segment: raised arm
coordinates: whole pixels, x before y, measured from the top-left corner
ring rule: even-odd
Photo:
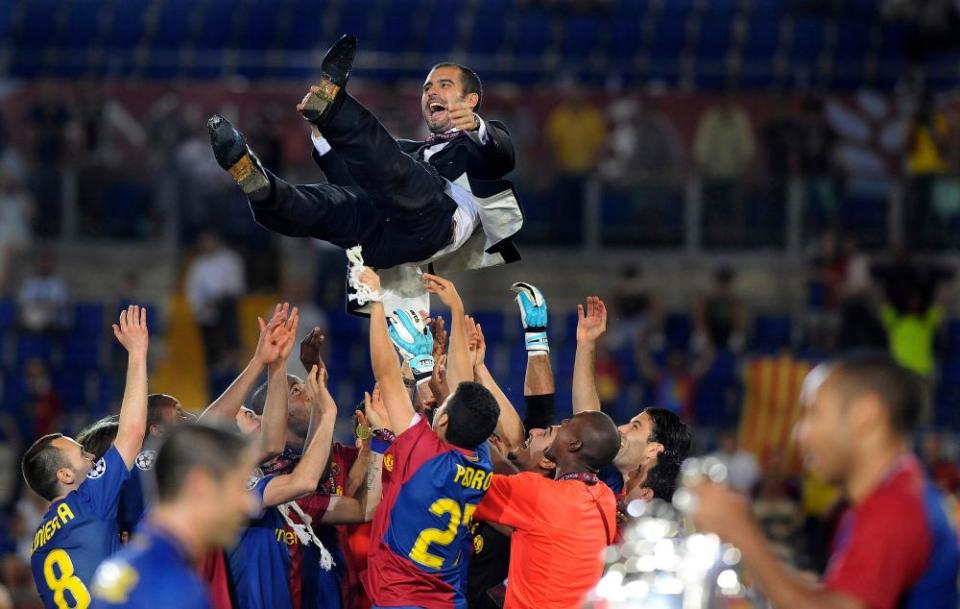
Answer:
[[[199,418],[204,420],[222,422],[233,421],[242,405],[244,400],[256,384],[264,368],[279,356],[279,337],[273,337],[273,331],[285,322],[289,311],[289,304],[276,305],[273,316],[268,324],[262,318],[258,318],[260,333],[255,353],[246,367],[224,392],[205,409]]]
[[[602,408],[596,386],[596,352],[597,342],[606,330],[607,313],[604,303],[599,297],[592,296],[587,298],[587,307],[585,312],[583,305],[578,305],[577,344],[572,385],[573,401],[572,405],[574,414],[585,411],[598,411]]]
[[[325,372],[315,365],[307,376],[306,391],[314,407],[311,424],[317,427],[301,459],[290,474],[278,476],[271,480],[264,491],[264,505],[273,506],[298,498],[315,491],[330,455],[334,425],[336,421],[337,411],[336,405],[326,386],[327,377]]]
[[[404,386],[400,370],[399,361],[389,336],[386,317],[382,302],[372,302],[370,313],[370,350],[371,362],[375,378],[380,388],[391,427],[398,435],[408,428],[415,414],[409,395]],[[365,268],[359,280],[376,293],[381,293],[379,276],[371,269]]]
[[[525,336],[525,346],[527,353],[524,387],[524,395],[526,406],[526,414],[523,424],[525,430],[540,428],[545,429],[553,423],[555,412],[555,383],[551,364],[547,331],[548,327],[548,304],[540,290],[531,284],[524,282],[517,282],[511,286],[519,309]]]
[[[137,455],[140,451],[146,431],[148,391],[147,372],[147,355],[149,343],[149,334],[147,326],[146,309],[132,304],[120,314],[119,323],[112,326],[115,336],[128,352],[128,365],[124,393],[120,410],[118,431],[114,444],[124,461],[128,469],[132,467]]]
[[[468,351],[473,354],[473,360],[475,380],[488,389],[494,396],[500,408],[500,412],[496,428],[496,432],[503,442],[508,452],[520,446],[524,439],[524,431],[521,419],[509,399],[501,389],[486,366],[485,361],[486,346],[481,326],[474,321],[471,317],[467,316],[465,320],[468,336]]]
[[[264,459],[282,453],[286,443],[289,390],[287,380],[287,361],[295,343],[299,317],[298,307],[294,307],[285,321],[274,328],[270,336],[271,348],[276,347],[275,357],[267,363],[268,371],[267,392],[262,413],[260,439],[261,449]],[[261,330],[264,321],[260,318]],[[272,350],[270,356],[275,355]]]
[[[464,306],[454,284],[450,281],[432,274],[424,274],[423,278],[426,289],[440,298],[441,302],[450,308],[451,316],[451,324],[447,370],[447,377],[449,385],[451,391],[455,391],[460,383],[473,380],[473,367],[468,350],[465,323]]]

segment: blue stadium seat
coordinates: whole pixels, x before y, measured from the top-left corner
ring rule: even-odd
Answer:
[[[719,60],[724,59],[731,43],[733,18],[732,14],[725,14],[710,18],[704,18],[701,22],[697,39],[696,52],[697,57],[702,59]]]
[[[686,42],[686,26],[687,22],[686,18],[669,15],[656,20],[654,31],[654,39],[651,49],[651,54],[655,62],[665,59],[676,59],[685,46]]]
[[[63,0],[33,0],[25,3],[20,22],[13,27],[13,37],[16,47],[33,49],[46,47],[56,39],[57,29],[57,17],[61,12],[64,4]]]
[[[103,304],[99,302],[79,302],[74,307],[73,334],[89,337],[96,337],[101,335],[104,331],[106,326],[107,320],[105,316],[105,308]]]
[[[599,34],[599,24],[597,18],[587,15],[575,15],[567,17],[564,21],[562,52],[563,56],[568,59],[581,58],[588,56],[596,47]]]
[[[609,63],[614,66],[619,62],[627,60],[635,55],[640,46],[641,38],[640,22],[635,15],[614,15],[604,27],[609,34],[609,43],[607,51]]]
[[[881,38],[880,36],[879,58],[883,60],[900,59],[904,58],[904,47],[906,27],[903,23],[884,23],[880,26]]]
[[[319,12],[305,12],[296,12],[290,24],[289,34],[283,41],[284,48],[298,51],[326,48],[325,44],[327,41],[322,40],[324,15]]]
[[[428,14],[421,50],[428,53],[445,55],[452,51],[459,41],[459,28],[455,27],[456,19],[446,10],[431,10]]]
[[[663,2],[662,13],[671,15],[673,17],[684,17],[693,11],[694,8],[699,4],[699,0],[670,0],[667,2]]]
[[[114,3],[112,11],[112,19],[107,30],[107,34],[104,39],[104,43],[107,48],[118,49],[125,49],[135,46],[141,39],[144,33],[144,18],[151,0],[125,0],[121,2]]]
[[[819,18],[803,17],[796,20],[794,27],[793,42],[791,53],[792,59],[799,61],[813,61],[817,59],[823,47],[825,35],[825,21]]]
[[[376,50],[387,53],[401,53],[406,51],[408,46],[413,38],[416,12],[416,3],[409,0],[404,0],[388,4],[385,10],[382,26],[373,45]]]
[[[354,340],[363,335],[362,327],[365,323],[365,320],[361,318],[342,311],[337,311],[330,315],[329,326],[329,332],[331,339],[344,339],[348,341]]]
[[[768,18],[773,17],[779,17],[785,13],[785,5],[788,0],[755,0],[753,3],[753,10],[754,14],[763,16]]]
[[[76,0],[69,7],[62,39],[67,44],[61,45],[69,48],[84,49],[93,43],[97,38],[100,28],[101,15],[106,5],[100,0]]]
[[[953,318],[947,323],[944,332],[944,355],[949,359],[956,359],[960,362],[960,319]],[[960,375],[953,377],[960,381]]]
[[[232,13],[232,3],[224,5],[226,0],[216,0],[207,6],[206,10],[201,19],[200,31],[196,43],[198,49],[221,49],[232,43],[233,23],[232,19],[224,16]]]
[[[766,354],[773,354],[790,345],[792,325],[789,316],[781,315],[759,315],[755,318],[752,345],[754,350]]]
[[[474,16],[471,24],[469,49],[471,53],[490,54],[498,52],[503,45],[505,34],[505,29],[503,21],[504,12],[498,6],[483,3]]]
[[[16,362],[21,365],[31,359],[40,359],[46,361],[51,360],[54,350],[54,344],[53,339],[45,335],[27,334],[22,334],[16,338]]]
[[[236,39],[239,46],[243,48],[263,50],[273,47],[277,41],[278,17],[278,8],[275,0],[254,0],[248,6],[248,10],[245,18],[239,28],[239,35]]]
[[[530,10],[520,14],[517,18],[518,24],[516,35],[513,45],[513,52],[517,55],[524,57],[540,55],[547,49],[549,26],[547,28],[548,18],[542,11]]]
[[[477,323],[480,324],[486,341],[489,345],[498,344],[505,339],[505,317],[503,311],[478,311],[472,314]]]
[[[743,53],[743,62],[758,61],[769,61],[778,49],[780,42],[780,22],[776,19],[757,18],[750,21],[747,26],[747,33]]]
[[[15,300],[11,299],[0,299],[0,329],[5,329],[14,325],[17,320],[17,305]]]
[[[152,37],[151,48],[158,49],[177,49],[187,40],[190,33],[190,19],[195,3],[188,0],[175,0],[164,4],[159,15]]]
[[[690,316],[685,313],[678,313],[674,312],[667,315],[664,321],[664,333],[667,345],[671,348],[685,351],[689,349],[691,339],[693,332],[693,324]]]
[[[833,55],[834,62],[849,62],[862,61],[867,57],[870,45],[870,25],[860,21],[842,21],[837,24],[838,34]]]

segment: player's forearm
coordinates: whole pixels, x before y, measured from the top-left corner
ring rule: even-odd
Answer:
[[[823,588],[817,584],[803,580],[799,575],[792,571],[775,555],[762,533],[753,522],[743,524],[738,532],[728,540],[741,550],[745,564],[762,592],[776,609],[857,609],[857,605],[849,604],[850,599],[842,597]]]
[[[296,493],[291,499],[314,491],[317,487],[330,455],[336,415],[324,413],[319,424],[302,457],[292,473],[293,477],[293,483]]]
[[[457,303],[451,309],[451,327],[449,341],[447,376],[450,392],[455,392],[460,383],[474,380],[474,372],[468,347],[463,303]]]
[[[234,419],[243,404],[244,399],[254,387],[263,369],[263,364],[252,359],[240,374],[223,393],[206,408],[200,416],[201,419],[215,419],[219,421],[230,421]]]
[[[383,401],[389,417],[391,428],[401,431],[407,428],[415,413],[403,383],[398,360],[393,344],[389,337],[386,318],[382,303],[376,302],[372,304],[370,315],[370,340],[371,362],[375,378],[379,384],[383,395]]]
[[[370,449],[370,439],[361,441],[357,458],[349,471],[345,495],[354,498],[361,499],[364,491],[366,475],[372,456],[372,452]]]
[[[524,396],[534,396],[551,394],[555,394],[555,384],[549,352],[528,352],[527,362],[525,374],[524,391]]]
[[[596,385],[595,371],[596,367],[596,344],[588,341],[580,341],[577,345],[572,384],[573,410],[574,414],[585,411],[599,411],[601,407]]]
[[[475,368],[476,380],[491,392],[499,405],[500,411],[496,429],[497,433],[506,446],[508,450],[513,450],[523,442],[524,435],[523,424],[515,408],[495,380],[485,365],[481,364]]]
[[[365,522],[372,520],[374,512],[379,504],[382,497],[382,476],[383,454],[371,451],[371,458],[367,469],[363,495],[361,499],[361,506],[363,517]]]
[[[146,431],[148,392],[147,365],[147,354],[129,353],[128,358],[128,365],[124,391],[118,423],[118,431],[115,443],[128,466],[131,465],[142,444]]]
[[[262,453],[266,456],[273,456],[279,454],[283,451],[286,441],[288,401],[287,367],[285,361],[278,361],[278,363],[271,365],[268,370],[267,393],[262,414],[260,440]]]

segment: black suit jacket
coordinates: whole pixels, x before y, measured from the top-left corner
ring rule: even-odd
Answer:
[[[508,131],[502,122],[494,120],[486,121],[488,140],[486,144],[481,145],[471,137],[461,137],[451,141],[442,150],[430,156],[429,163],[435,167],[443,178],[453,181],[465,173],[471,178],[481,180],[499,180],[514,169],[515,161],[514,148]],[[332,150],[322,156],[312,148],[312,158],[325,175],[330,183],[342,186],[358,186],[340,157]],[[427,145],[422,141],[399,139],[397,142],[402,151],[421,160],[420,150]]]

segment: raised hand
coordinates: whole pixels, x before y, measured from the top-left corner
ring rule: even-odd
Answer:
[[[276,329],[275,332],[279,345],[279,356],[276,362],[286,362],[291,352],[296,341],[296,336],[299,320],[299,308],[293,307],[291,313],[281,326]]]
[[[383,403],[379,385],[376,384],[372,393],[364,392],[364,415],[371,429],[389,429],[389,417],[385,406]]]
[[[599,297],[591,296],[587,298],[586,311],[582,305],[578,305],[578,322],[576,338],[578,342],[595,342],[606,332],[607,316],[607,311],[603,302]]]
[[[425,287],[428,292],[435,294],[440,298],[441,302],[451,309],[458,309],[462,310],[463,306],[460,296],[455,286],[451,281],[435,275],[425,273],[422,277]]]
[[[364,268],[359,277],[360,283],[367,286],[371,291],[377,294],[381,293],[381,284],[379,275],[374,270],[369,267],[364,267]]]
[[[325,369],[325,364],[322,359],[320,354],[320,350],[325,341],[325,337],[319,327],[314,327],[300,343],[300,351],[299,358],[305,370],[309,370],[315,365]]]
[[[445,327],[445,321],[443,317],[438,316],[429,320],[428,324],[432,332],[434,341],[433,350],[433,355],[435,362],[439,361],[440,357],[446,355],[449,336]],[[426,316],[425,312],[421,312],[421,316]]]
[[[126,310],[121,311],[118,324],[113,324],[112,328],[115,336],[120,343],[127,350],[130,355],[146,356],[149,345],[149,334],[147,325],[146,308],[131,304]]]
[[[255,361],[265,366],[272,364],[280,357],[280,351],[279,336],[276,331],[284,325],[289,313],[289,303],[275,305],[274,313],[269,322],[258,316],[258,323],[260,332],[254,356]]]
[[[451,121],[451,127],[465,131],[471,131],[479,129],[480,125],[479,119],[469,104],[464,101],[462,102],[455,102],[450,104],[447,109],[448,115]]]
[[[311,403],[320,407],[321,411],[325,415],[331,412],[336,416],[336,405],[327,388],[327,381],[328,379],[326,370],[315,365],[311,369],[307,376],[305,387],[306,394]]]
[[[485,364],[486,345],[481,326],[470,316],[465,316],[465,321],[467,336],[468,351],[471,355],[474,369]]]

